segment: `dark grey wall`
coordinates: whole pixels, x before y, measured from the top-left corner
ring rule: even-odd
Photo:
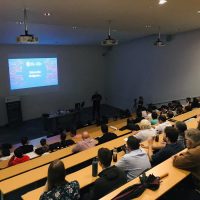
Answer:
[[[41,116],[42,113],[46,112],[55,111],[58,109],[74,107],[74,102],[86,101],[86,106],[92,104],[90,99],[93,92],[97,90],[104,96],[104,88],[105,60],[102,56],[102,49],[98,47],[86,46],[41,46],[29,45],[25,46],[21,45],[0,45],[0,125],[7,123],[7,118],[5,106],[5,97],[12,96],[20,96],[22,101],[23,120],[35,118]],[[58,57],[58,63],[59,87],[45,87],[20,90],[16,92],[11,92],[9,88],[8,59],[10,56],[21,57],[32,57],[51,56],[53,55]]]
[[[200,96],[200,89],[199,85],[200,81],[200,31],[194,31],[177,35],[166,47],[158,48],[152,45],[155,40],[155,37],[149,37],[136,40],[131,43],[118,46],[117,48],[113,48],[113,50],[106,59],[109,67],[107,73],[108,77],[107,79],[106,96],[109,104],[123,108],[130,108],[133,102],[133,99],[141,95],[145,97],[146,103],[151,103],[162,102],[170,100],[184,98],[187,96]]]

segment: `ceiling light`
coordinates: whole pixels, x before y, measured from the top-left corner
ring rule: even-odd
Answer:
[[[200,10],[198,10],[197,13],[200,14]]]
[[[159,0],[159,5],[163,5],[163,4],[167,3],[167,0]]]
[[[77,26],[73,26],[72,28],[73,30],[77,30],[79,28]]]
[[[47,12],[43,13],[44,16],[51,16],[51,13]]]

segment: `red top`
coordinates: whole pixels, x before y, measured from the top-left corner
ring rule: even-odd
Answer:
[[[14,157],[13,161],[11,157],[11,160],[9,162],[9,166],[11,166],[25,162],[31,159],[30,158],[28,155],[23,155],[22,158],[20,158]]]

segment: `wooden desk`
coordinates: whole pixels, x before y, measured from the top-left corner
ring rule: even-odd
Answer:
[[[0,188],[2,195],[4,195],[10,192],[37,181],[47,177],[47,169],[48,171],[49,164],[48,164],[41,167],[34,169],[22,174],[16,176],[5,180],[1,182],[0,183]],[[70,156],[63,159],[61,160],[64,162],[65,168],[66,169],[77,165],[83,162],[93,158],[97,156],[98,149],[102,147],[106,147],[107,148],[112,149],[116,147],[119,147],[125,144],[124,138],[125,138],[132,134],[128,134],[128,135],[123,136],[111,141],[105,143],[94,147],[89,149]],[[23,163],[18,165],[20,167]],[[14,183],[18,183],[19,184],[14,184]]]
[[[23,163],[13,166],[3,169],[0,172],[0,181],[1,181],[10,177],[14,176],[18,174],[23,173],[32,169],[36,168],[45,164],[49,163],[58,158],[62,158],[67,156],[68,155],[72,154],[72,150],[73,146],[72,146],[65,148],[51,153],[46,155],[41,156]]]
[[[92,171],[92,167],[91,165],[87,167],[73,173],[66,176],[66,180],[70,181],[77,180],[79,183],[81,188],[85,187],[93,183],[98,177],[92,177],[91,173]],[[34,196],[35,198],[35,200],[38,200],[40,196],[44,190],[44,186],[41,187],[29,192],[22,196],[22,199],[27,200]],[[163,136],[161,135],[160,134],[160,138],[159,142],[156,142],[157,146],[158,144],[159,146],[162,141]],[[119,152],[118,155],[118,161],[124,154],[124,152]],[[101,172],[101,167],[97,168],[100,169],[97,171]],[[146,145],[147,142],[146,141],[142,143]],[[148,149],[143,149],[146,150]],[[116,163],[111,163],[114,164]]]
[[[160,176],[166,173],[170,174],[169,175],[163,179],[158,190],[154,191],[147,189],[144,192],[140,197],[136,198],[133,199],[138,200],[153,200],[157,199],[163,195],[165,193],[172,188],[178,183],[188,176],[190,173],[189,171],[183,170],[173,167],[172,162],[172,158],[170,158],[165,161],[146,172],[147,175],[152,174],[153,174],[156,176]],[[138,176],[137,178],[131,181],[117,189],[100,199],[103,200],[109,200],[113,198],[123,190],[128,187],[132,185],[140,182]]]
[[[191,128],[197,128],[198,124],[197,119],[194,119],[191,121],[186,122],[186,124],[188,129]]]
[[[53,155],[46,155],[38,158],[32,159],[29,161],[30,165],[24,164],[25,163],[20,164],[20,168],[19,165],[17,168],[16,166],[10,167],[8,167],[12,169],[4,169],[2,168],[6,168],[9,160],[1,161],[0,164],[0,169],[2,169],[4,170],[1,171],[0,176],[0,181],[2,181],[2,180],[13,176],[24,172],[43,165],[53,161],[52,158],[55,160],[55,159],[59,159],[70,155],[72,154],[72,150],[71,152],[72,147],[69,147],[64,150],[57,150],[60,152],[54,153],[56,152],[50,153]],[[126,119],[123,119],[118,121],[113,121],[111,124],[118,128],[126,125]],[[49,138],[48,142],[49,144],[57,142],[61,141],[60,140],[60,136],[59,135]],[[98,127],[99,130],[94,132],[90,133],[91,137],[95,138],[101,136],[102,134],[102,132],[100,131],[100,127]],[[121,131],[118,130],[114,131],[113,129],[109,128],[109,130],[115,133],[119,137],[127,133],[127,130]],[[72,139],[76,142],[80,141],[81,140],[81,136],[80,138],[71,138],[68,133],[67,138],[68,139]]]
[[[70,182],[76,180],[79,182],[80,186],[80,188],[83,188],[91,184],[98,178],[100,177],[96,176],[98,177],[92,177],[92,165],[89,166],[84,168],[78,171],[73,173],[66,176],[66,180]],[[30,200],[34,195],[34,200],[39,200],[40,195],[42,194],[44,190],[44,186],[43,186],[39,188],[38,188],[23,195],[22,198],[24,200]],[[118,159],[120,159],[124,154],[123,152],[119,152],[118,155]],[[99,164],[98,168],[98,172],[99,174],[102,170],[102,169]],[[116,163],[112,162],[112,166],[113,165]]]
[[[193,109],[193,110],[183,114],[177,116],[172,118],[172,120],[179,121],[184,121],[191,118],[200,114],[200,108],[195,108],[197,109]]]
[[[47,138],[47,136],[44,136],[36,139],[30,140],[30,144],[32,144],[34,146],[40,146],[39,144],[41,139],[44,138],[48,139],[47,140],[47,143],[50,144],[61,141],[60,140],[60,135],[57,135]],[[77,130],[77,134],[81,134],[84,131],[88,131],[91,135],[91,137],[93,137],[92,134],[94,132],[96,132],[100,130],[100,126],[98,126],[95,124],[89,126],[81,128]],[[110,120],[109,121],[108,126],[114,126],[118,128],[120,128],[126,124],[127,118],[123,119],[120,119],[116,121]],[[13,152],[17,147],[21,146],[21,143],[16,143],[18,144],[14,144],[10,151]],[[67,139],[71,139],[77,141],[77,139],[71,137],[68,131],[67,135]],[[113,129],[110,129],[110,131],[113,131]]]
[[[172,166],[172,158],[169,158],[169,159],[158,165],[147,172],[147,174],[153,173],[154,175],[158,176],[162,175],[166,172],[168,172],[169,176],[163,179],[163,181],[159,190],[157,191],[146,190],[144,194],[138,198],[136,199],[141,200],[146,200],[155,199],[161,196],[176,184],[186,177],[190,173],[187,171],[181,170],[176,168]],[[86,186],[92,183],[97,179],[91,176],[91,166],[82,169],[67,176],[67,180],[69,181],[78,180],[81,188]],[[22,199],[27,200],[34,196],[36,200],[40,198],[39,197],[43,191],[44,190],[44,186],[29,192],[22,196]],[[121,191],[127,187],[135,183],[139,183],[139,178],[137,178],[111,193],[101,199],[104,199],[109,200],[115,196]],[[163,140],[163,134],[162,134],[160,135],[159,136],[159,142],[154,142],[154,146],[159,146],[160,144]],[[192,122],[187,122],[190,123],[190,128],[195,127],[196,127],[197,120],[193,120]],[[146,141],[142,143],[147,146],[147,141]]]

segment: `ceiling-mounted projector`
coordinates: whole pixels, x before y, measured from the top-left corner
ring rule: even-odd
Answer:
[[[154,44],[155,46],[160,47],[165,46],[165,43],[162,43],[164,42],[159,39],[161,38],[158,38]]]
[[[103,41],[101,43],[102,46],[111,46],[118,45],[118,40],[116,40],[110,37],[110,35],[108,35],[108,38],[107,38]]]
[[[113,46],[118,45],[118,40],[111,38],[111,32],[110,28],[111,30],[110,26],[111,22],[109,19],[109,23],[108,36],[106,39],[101,42],[101,45],[104,46],[112,47]]]
[[[30,43],[28,44],[34,43],[38,43],[38,37],[34,37],[34,35],[21,35],[17,37],[17,42],[20,43]]]
[[[39,42],[38,37],[36,37],[32,34],[28,34],[28,30],[27,19],[27,11],[28,10],[24,9],[24,20],[25,30],[25,34],[23,35],[18,36],[16,39],[17,43],[28,44],[34,44]]]
[[[154,45],[158,47],[162,47],[166,45],[165,44],[161,39],[160,27],[159,26],[159,31],[157,40],[154,42]]]

